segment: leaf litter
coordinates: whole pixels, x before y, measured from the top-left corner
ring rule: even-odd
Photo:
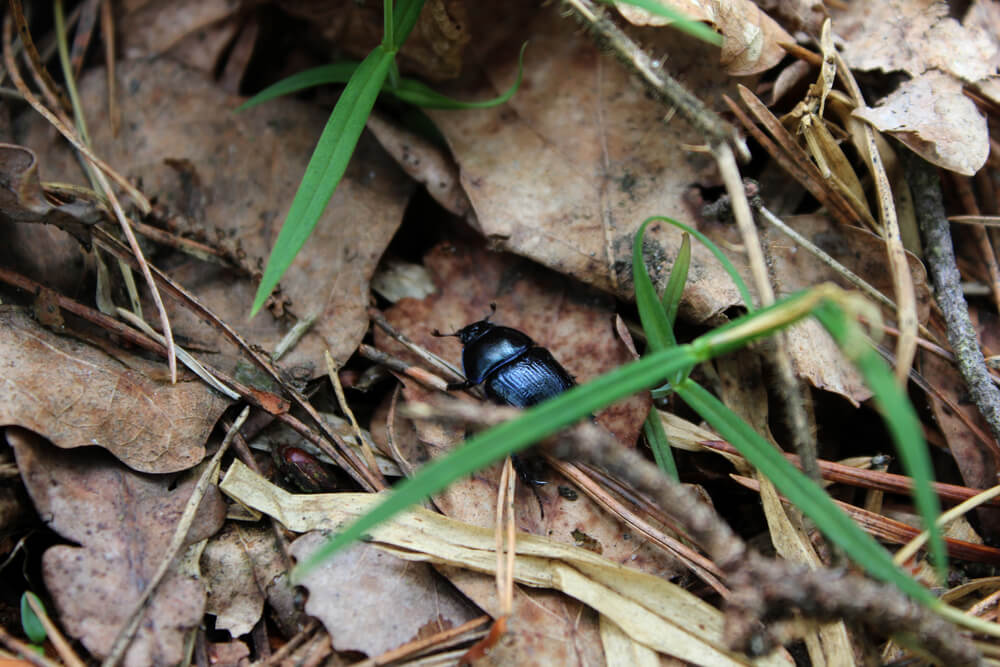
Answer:
[[[691,221],[723,245],[743,272],[739,235],[699,209],[721,185],[698,133],[647,92],[632,75],[557,11],[525,2],[498,7],[431,0],[400,63],[464,100],[490,98],[514,80],[520,42],[529,37],[524,84],[509,104],[491,109],[428,112],[444,144],[400,126],[398,109],[387,106],[374,117],[326,213],[265,313],[246,321],[253,290],[332,98],[327,90],[307,102],[285,98],[234,116],[240,98],[226,93],[252,63],[244,45],[267,41],[265,14],[237,15],[233,3],[126,3],[117,18],[124,37],[113,96],[123,123],[116,135],[106,121],[107,72],[89,62],[79,83],[96,153],[156,199],[154,262],[257,347],[270,351],[303,319],[316,321],[280,363],[287,386],[303,387],[323,374],[325,349],[355,378],[359,345],[369,331],[370,284],[383,255],[393,256],[395,287],[379,289],[389,322],[424,348],[458,363],[458,344],[430,336],[482,318],[496,301],[496,322],[526,331],[583,382],[628,360],[610,317],[631,296],[631,237],[645,216],[663,213]],[[4,377],[0,415],[35,510],[68,545],[51,546],[39,564],[62,628],[95,657],[105,656],[129,606],[101,603],[136,595],[183,508],[186,486],[173,478],[201,462],[228,401],[189,376],[171,387],[157,361],[58,312],[58,299],[44,289],[30,299],[4,290],[0,340]],[[677,560],[654,547],[547,470],[540,508],[524,485],[518,485],[517,526],[542,538],[519,537],[514,613],[491,659],[518,664],[596,664],[653,658],[656,651],[694,662],[745,664],[747,657],[727,652],[719,612],[665,579],[690,584]],[[371,544],[357,546],[305,581],[305,612],[319,618],[333,638],[332,649],[375,655],[461,625],[483,611],[499,614],[492,538],[480,529],[495,524],[496,470],[488,468],[431,499],[451,523],[416,541],[414,529],[386,523]],[[969,176],[989,164],[988,118],[995,108],[998,55],[995,7],[977,0],[962,13],[930,0],[898,0],[832,9],[834,35],[850,68],[906,75],[895,91],[883,80],[865,107],[852,112],[945,170]],[[274,533],[233,509],[223,528],[221,499],[206,499],[188,541],[200,542],[145,612],[149,619],[125,657],[128,664],[178,664],[205,612],[215,617],[205,653],[225,662],[266,657],[259,634],[281,629],[293,650],[328,650],[301,619]],[[86,182],[73,156],[43,121],[28,112],[4,132],[0,263],[86,304],[104,264],[112,267],[113,299],[125,303],[113,263],[89,247],[89,227],[101,216],[101,201],[78,198],[62,184]],[[736,92],[734,75],[762,98],[776,76],[790,105],[816,63],[786,60],[785,45],[819,32],[822,17],[809,2],[673,3],[720,30],[726,43],[719,52],[620,4],[618,8],[654,60],[718,110]],[[872,233],[835,223],[781,170],[770,163],[750,168],[765,181],[765,204],[782,198],[786,220],[888,295],[883,247]],[[959,421],[941,397],[960,404],[963,389],[950,364],[924,351],[924,379],[939,388],[929,402],[962,481],[976,489],[995,482],[997,462],[975,410]],[[231,497],[281,519],[294,532],[334,529],[372,501],[368,497],[290,495],[232,462],[230,468],[254,493],[224,485]],[[449,423],[399,418],[388,395],[367,398],[348,393],[370,417],[371,436],[385,454],[416,466],[459,445],[467,434]],[[817,388],[861,404],[870,395],[817,326],[792,329],[790,350],[797,373]],[[379,9],[348,2],[338,9],[287,0],[279,4],[344,52],[363,56],[381,37]],[[680,313],[686,327],[723,323],[741,303],[732,282],[697,243]],[[245,379],[241,353],[194,311],[175,301],[167,303],[177,339],[210,366]],[[783,237],[769,235],[772,278],[783,294],[832,276]],[[822,119],[831,141],[847,148],[838,170],[858,168],[851,192],[867,195],[857,130],[839,107]],[[624,445],[634,447],[651,402],[636,396],[596,416]],[[647,260],[662,287],[679,248],[681,235],[663,224],[649,235]],[[925,274],[918,258],[908,257],[922,324],[936,327]],[[246,437],[270,446],[303,444],[303,429],[267,429],[266,418]],[[376,328],[373,342],[383,351],[412,361],[410,354]],[[402,400],[417,403],[433,395],[411,379],[403,379]],[[292,554],[303,558],[321,538],[311,531],[293,543]],[[996,510],[979,510],[980,533],[993,532]],[[987,185],[978,180],[986,214],[998,214]],[[718,472],[696,461],[692,478],[705,482]],[[986,332],[993,317],[975,301],[971,307]],[[904,181],[892,176],[897,208],[905,207]],[[758,395],[745,410],[767,416],[767,405]],[[414,183],[422,183],[442,209],[422,201]],[[407,598],[406,613],[372,631]],[[462,547],[437,545],[454,528]],[[315,58],[297,44],[289,61]],[[331,514],[301,523],[321,509]]]

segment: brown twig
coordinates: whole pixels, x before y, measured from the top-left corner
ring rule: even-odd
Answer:
[[[448,362],[433,354],[414,342],[389,323],[382,312],[374,308],[368,308],[368,314],[372,322],[409,350],[432,366],[442,371],[454,381],[464,381],[464,376],[460,370]]]
[[[973,401],[989,425],[996,444],[1000,442],[1000,392],[992,380],[977,340],[977,334],[969,316],[968,307],[961,289],[961,277],[957,269],[949,227],[945,214],[939,178],[933,167],[906,149],[901,149],[900,155],[913,196],[916,215],[923,239],[925,256],[935,289],[935,297],[945,319],[948,339],[955,354],[958,369],[968,386]]]
[[[727,628],[734,645],[752,654],[770,650],[772,642],[765,632],[763,622],[798,612],[807,617],[826,620],[843,618],[870,623],[876,628],[903,628],[947,665],[981,664],[981,658],[975,646],[952,625],[892,587],[859,577],[824,569],[812,571],[783,561],[769,560],[749,550],[746,545],[709,507],[687,488],[663,476],[656,467],[635,452],[625,449],[601,429],[586,423],[576,427],[571,434],[564,434],[547,447],[558,458],[590,463],[604,468],[655,499],[665,508],[684,508],[675,513],[675,518],[726,574],[732,593],[727,609]]]
[[[818,463],[824,480],[870,489],[875,489],[887,492],[908,495],[912,492],[913,482],[911,477],[885,472],[860,468],[820,459]],[[978,494],[981,490],[957,485],[935,482],[931,486],[945,504],[957,504]],[[730,444],[723,441],[701,441],[701,446],[735,456],[743,456]],[[799,466],[798,457],[790,452],[783,455],[794,465]],[[992,506],[1000,506],[1000,499],[995,499],[986,504]]]
[[[359,354],[369,360],[382,365],[392,371],[405,375],[430,388],[446,392],[448,384],[445,380],[421,368],[366,344],[361,344],[358,349]]]
[[[414,640],[380,655],[356,663],[351,667],[377,667],[390,664],[408,658],[413,658],[430,650],[439,649],[443,646],[448,647],[457,643],[479,638],[485,634],[485,630],[475,630],[490,621],[490,616],[483,615],[454,628],[450,628],[421,639]]]
[[[896,520],[875,512],[838,500],[833,501],[867,532],[883,541],[895,544],[906,545],[921,534],[921,530],[901,521]],[[944,537],[949,557],[972,562],[995,563],[1000,561],[1000,549],[953,538]],[[757,493],[761,487],[757,480],[738,475],[730,475],[737,483]],[[782,503],[792,505],[787,498],[781,496]]]
[[[0,642],[27,662],[40,667],[60,667],[59,663],[51,660],[44,656],[37,653],[27,644],[10,635],[1,625],[0,627]]]

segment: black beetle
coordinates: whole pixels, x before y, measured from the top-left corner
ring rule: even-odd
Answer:
[[[433,336],[456,336],[463,345],[463,367],[466,377],[464,382],[448,384],[448,390],[461,390],[482,384],[486,395],[495,402],[522,408],[533,406],[557,395],[576,385],[574,378],[559,364],[547,349],[538,345],[528,336],[519,330],[493,324],[489,320],[496,310],[496,303],[491,303],[491,315],[450,334],[443,334],[434,329]],[[519,477],[530,487],[538,502],[541,515],[544,519],[543,502],[536,487],[546,483],[539,480],[538,459],[532,460],[519,456],[512,456],[514,467]]]
[[[494,324],[489,321],[497,306],[491,303],[491,315],[450,334],[443,334],[434,329],[433,336],[456,336],[463,345],[463,366],[466,377],[464,382],[449,384],[448,390],[461,390],[482,384],[486,394],[495,402],[523,408],[532,406],[559,394],[576,385],[575,380],[555,359],[547,349],[538,345],[528,336],[519,330]]]

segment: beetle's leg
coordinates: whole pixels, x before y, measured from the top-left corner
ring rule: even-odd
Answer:
[[[511,456],[513,466],[516,473],[523,483],[530,488],[538,503],[540,512],[540,518],[544,520],[544,511],[543,502],[538,487],[548,483],[538,478],[541,471],[540,460],[530,461],[521,456],[515,455]]]
[[[475,386],[475,384],[467,380],[461,382],[455,383],[450,383],[446,386],[448,391],[454,391],[463,390],[471,388]]]

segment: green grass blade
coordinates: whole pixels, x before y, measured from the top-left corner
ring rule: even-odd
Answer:
[[[661,303],[669,325],[674,326],[684,287],[689,272],[691,253],[690,235],[685,232],[682,238],[682,242],[661,299]]]
[[[515,82],[502,94],[489,100],[468,102],[453,99],[437,92],[421,82],[410,79],[401,80],[398,87],[388,91],[403,101],[424,108],[452,110],[493,108],[510,100],[520,86],[523,78],[523,56],[527,46],[527,42],[522,45],[519,55],[517,76]]]
[[[644,435],[654,455],[654,459],[660,470],[675,481],[679,481],[679,475],[670,444],[655,406],[652,406],[643,427]]]
[[[313,230],[342,177],[393,60],[392,54],[379,45],[360,64],[339,99],[318,142],[269,258],[251,310],[251,316],[257,313]]]
[[[676,346],[676,342],[671,323],[668,319],[652,282],[646,269],[642,252],[645,229],[655,218],[645,220],[636,233],[633,248],[633,274],[635,298],[642,326],[647,338],[647,350],[653,352]]]
[[[652,216],[645,221],[661,221],[676,227],[688,233],[710,250],[733,280],[743,299],[749,313],[755,310],[750,292],[742,278],[737,271],[735,267],[718,246],[702,233],[674,219],[663,216]]]
[[[347,83],[361,64],[347,61],[335,63],[308,69],[288,77],[264,89],[236,108],[235,112],[240,112],[270,100],[308,88],[326,84]]]
[[[395,50],[397,46],[395,38],[395,26],[394,5],[393,0],[384,0],[383,5],[383,21],[384,19],[382,45],[388,50]]]
[[[424,4],[425,0],[399,0],[392,12],[394,33],[389,40],[384,34],[383,45],[388,50],[394,53],[399,50],[408,37],[416,23]],[[387,3],[386,7],[391,9],[391,3]]]
[[[866,533],[842,510],[838,507],[820,487],[792,465],[768,442],[708,391],[691,381],[686,381],[676,388],[677,395],[711,425],[751,463],[756,467],[801,511],[812,520],[831,541],[841,546],[848,555],[874,577],[893,584],[915,599],[926,604],[934,603],[937,599],[926,589],[896,566],[889,554],[875,539]]]
[[[912,405],[905,394],[899,387],[890,368],[866,341],[852,341],[850,327],[857,329],[857,325],[849,321],[841,309],[830,303],[822,303],[815,310],[815,315],[854,363],[872,391],[875,402],[885,421],[905,472],[913,481],[912,497],[930,537],[928,544],[931,557],[941,581],[945,581],[947,573],[947,552],[936,520],[941,511],[939,499],[932,486],[934,479],[932,465],[919,420]]]
[[[689,17],[685,14],[656,0],[618,0],[618,1],[638,7],[656,15],[672,20],[671,26],[689,34],[696,38],[716,46],[721,46],[723,42],[723,37],[704,24]],[[611,5],[612,0],[600,0]]]
[[[519,419],[501,424],[472,437],[459,449],[422,467],[417,475],[400,483],[380,505],[335,536],[295,569],[294,576],[300,577],[337,550],[362,537],[368,530],[428,496],[441,490],[454,481],[486,466],[511,453],[527,447],[541,439],[615,401],[657,384],[667,375],[693,363],[689,346],[680,346],[655,353],[614,370],[525,411]]]
[[[48,636],[44,626],[39,618],[32,609],[28,601],[29,595],[44,611],[44,606],[41,601],[35,594],[30,591],[26,591],[21,595],[20,606],[21,624],[25,634],[32,643],[38,645],[43,644]]]

